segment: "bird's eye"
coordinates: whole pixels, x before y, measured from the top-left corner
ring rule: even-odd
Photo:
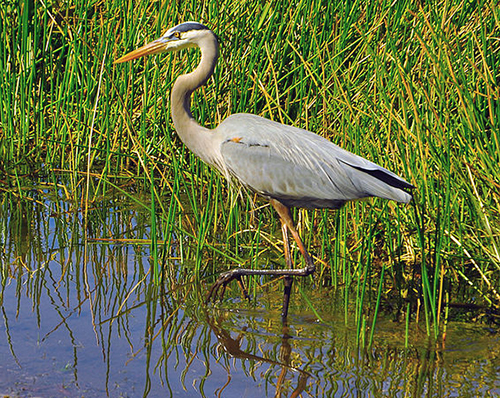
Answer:
[[[176,31],[173,33],[174,37],[175,37],[179,39],[180,39],[181,35],[180,32]]]

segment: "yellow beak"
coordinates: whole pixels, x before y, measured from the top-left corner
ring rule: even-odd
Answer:
[[[137,49],[130,52],[125,55],[114,61],[114,64],[121,63],[136,59],[145,56],[160,53],[166,51],[166,43],[160,39],[157,39]]]

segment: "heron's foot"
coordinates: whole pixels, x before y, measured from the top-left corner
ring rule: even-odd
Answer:
[[[213,284],[207,297],[207,302],[214,301],[214,303],[217,299],[222,300],[224,296],[227,286],[231,281],[236,280],[238,283],[243,294],[246,299],[250,300],[250,297],[242,279],[242,275],[244,275],[244,269],[237,268],[232,270],[222,273],[214,284]]]

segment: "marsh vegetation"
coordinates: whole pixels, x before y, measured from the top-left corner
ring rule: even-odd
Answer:
[[[296,283],[291,304],[291,335],[301,341],[297,331],[306,328],[313,336],[314,348],[300,350],[291,366],[313,374],[322,340],[336,340],[330,333],[333,324],[349,337],[343,352],[388,353],[381,341],[388,332],[399,348],[388,361],[411,361],[406,355],[424,344],[431,367],[419,388],[432,379],[443,348],[452,322],[482,331],[498,342],[500,291],[499,213],[500,101],[500,11],[495,2],[339,2],[306,0],[269,2],[109,2],[101,0],[81,3],[31,1],[0,4],[0,229],[2,286],[0,297],[6,331],[12,330],[15,314],[25,314],[24,305],[35,314],[34,329],[44,329],[43,303],[66,309],[56,325],[89,309],[78,321],[94,327],[97,343],[104,348],[109,335],[129,336],[130,345],[144,344],[147,360],[168,384],[166,360],[174,351],[178,361],[217,349],[213,340],[227,329],[251,338],[245,350],[257,355],[260,333],[274,335],[268,352],[276,354],[288,341],[278,329],[281,280],[249,278],[248,284],[255,303],[242,301],[236,284],[230,287],[227,299],[216,308],[203,305],[206,292],[219,273],[240,264],[246,267],[283,267],[280,222],[269,207],[247,192],[231,190],[223,178],[189,153],[176,136],[170,119],[169,90],[176,76],[195,68],[200,56],[196,51],[154,57],[118,66],[111,64],[117,57],[159,36],[167,28],[185,20],[199,20],[214,29],[221,41],[221,57],[213,78],[193,96],[193,113],[201,124],[212,128],[231,113],[249,112],[316,132],[343,147],[392,170],[416,186],[414,201],[407,207],[377,199],[352,203],[335,212],[295,210],[294,217],[319,270],[314,277]],[[306,380],[310,394],[327,396],[336,388],[312,383],[317,375]],[[147,314],[137,329],[129,327],[130,314]],[[485,374],[499,372],[498,355],[492,355]],[[160,342],[159,346],[135,339],[134,333]],[[486,391],[495,386],[495,378],[482,377]],[[245,368],[243,374],[255,379],[257,374]],[[15,353],[16,345],[1,343]],[[7,332],[6,343],[16,338]]]

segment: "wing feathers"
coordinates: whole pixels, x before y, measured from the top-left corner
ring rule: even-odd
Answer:
[[[337,207],[345,201],[375,196],[407,203],[411,200],[411,195],[404,191],[414,187],[400,177],[384,168],[339,147],[322,137],[305,130],[277,123],[254,115],[238,114],[231,116],[222,123],[217,130],[221,136],[221,154],[226,169],[244,185],[263,195],[285,200],[289,205],[304,207]]]

